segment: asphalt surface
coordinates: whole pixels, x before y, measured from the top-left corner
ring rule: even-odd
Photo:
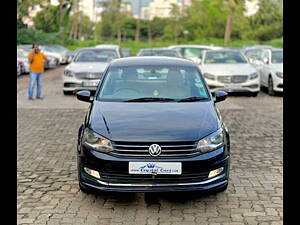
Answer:
[[[231,162],[230,181],[228,189],[222,193],[207,195],[199,193],[157,193],[153,194],[135,193],[113,193],[85,194],[79,191],[77,179],[76,144],[77,131],[90,104],[78,101],[74,96],[64,96],[62,90],[62,73],[64,66],[55,69],[47,71],[43,80],[43,100],[27,101],[27,90],[28,76],[24,75],[17,79],[17,214],[18,224],[125,224],[151,224],[172,225],[181,224],[229,225],[255,224],[268,225],[283,224],[283,151],[282,147],[283,135],[283,99],[279,96],[271,97],[262,92],[257,97],[239,96],[229,96],[227,100],[218,104],[223,119],[227,125],[231,135]]]

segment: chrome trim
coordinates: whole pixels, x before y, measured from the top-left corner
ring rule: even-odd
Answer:
[[[161,187],[178,186],[184,186],[197,185],[201,185],[213,182],[214,181],[222,178],[225,177],[225,173],[223,174],[215,177],[208,180],[203,181],[199,182],[185,183],[165,183],[149,184],[137,183],[139,184],[114,183],[105,182],[100,180],[98,180],[96,181],[102,185],[109,186],[115,186],[132,187]]]

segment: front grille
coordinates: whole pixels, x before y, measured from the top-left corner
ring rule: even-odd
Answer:
[[[222,83],[242,83],[247,81],[248,77],[247,75],[232,75],[230,76],[220,76],[218,77],[218,81]]]
[[[77,73],[75,74],[77,79],[85,79],[89,80],[94,79],[100,79],[102,75],[102,73]]]
[[[149,154],[149,148],[151,144],[156,144],[160,145],[161,149],[162,150],[160,155],[155,157],[156,158],[161,158],[184,157],[190,157],[195,156],[201,154],[196,150],[197,144],[198,143],[193,141],[191,142],[155,142],[150,143],[132,142],[113,142],[113,148],[114,150],[109,153],[115,156],[125,157],[144,158],[155,158]]]

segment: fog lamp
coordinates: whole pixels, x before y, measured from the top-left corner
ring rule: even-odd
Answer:
[[[215,170],[210,171],[209,176],[208,174],[208,178],[212,178],[212,177],[216,176],[221,173],[224,169],[225,168],[221,167]]]
[[[88,174],[96,178],[100,179],[100,175],[99,172],[88,168],[84,167],[84,171]]]

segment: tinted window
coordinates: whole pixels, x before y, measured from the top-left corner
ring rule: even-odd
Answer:
[[[109,68],[108,72],[104,79],[101,89],[97,98],[98,100],[109,101],[123,101],[135,98],[167,98],[178,99],[190,97],[208,97],[207,90],[197,69],[192,67],[168,66],[129,66],[127,67],[113,67]]]
[[[140,55],[141,56],[163,56],[174,57],[178,57],[178,55],[176,51],[168,50],[159,51],[155,50],[143,50]]]
[[[272,63],[283,63],[283,51],[272,51]]]
[[[117,58],[117,55],[115,51],[113,50],[98,50],[94,49],[96,50],[83,50],[79,52],[76,56],[74,60],[74,62],[107,62],[114,58]]]
[[[205,58],[204,63],[206,64],[231,63],[247,63],[246,59],[244,57],[240,52],[232,51],[214,51],[212,52],[207,52]]]
[[[202,57],[202,54],[203,50],[207,50],[204,48],[185,48],[184,51],[184,57],[188,58],[191,57]]]

